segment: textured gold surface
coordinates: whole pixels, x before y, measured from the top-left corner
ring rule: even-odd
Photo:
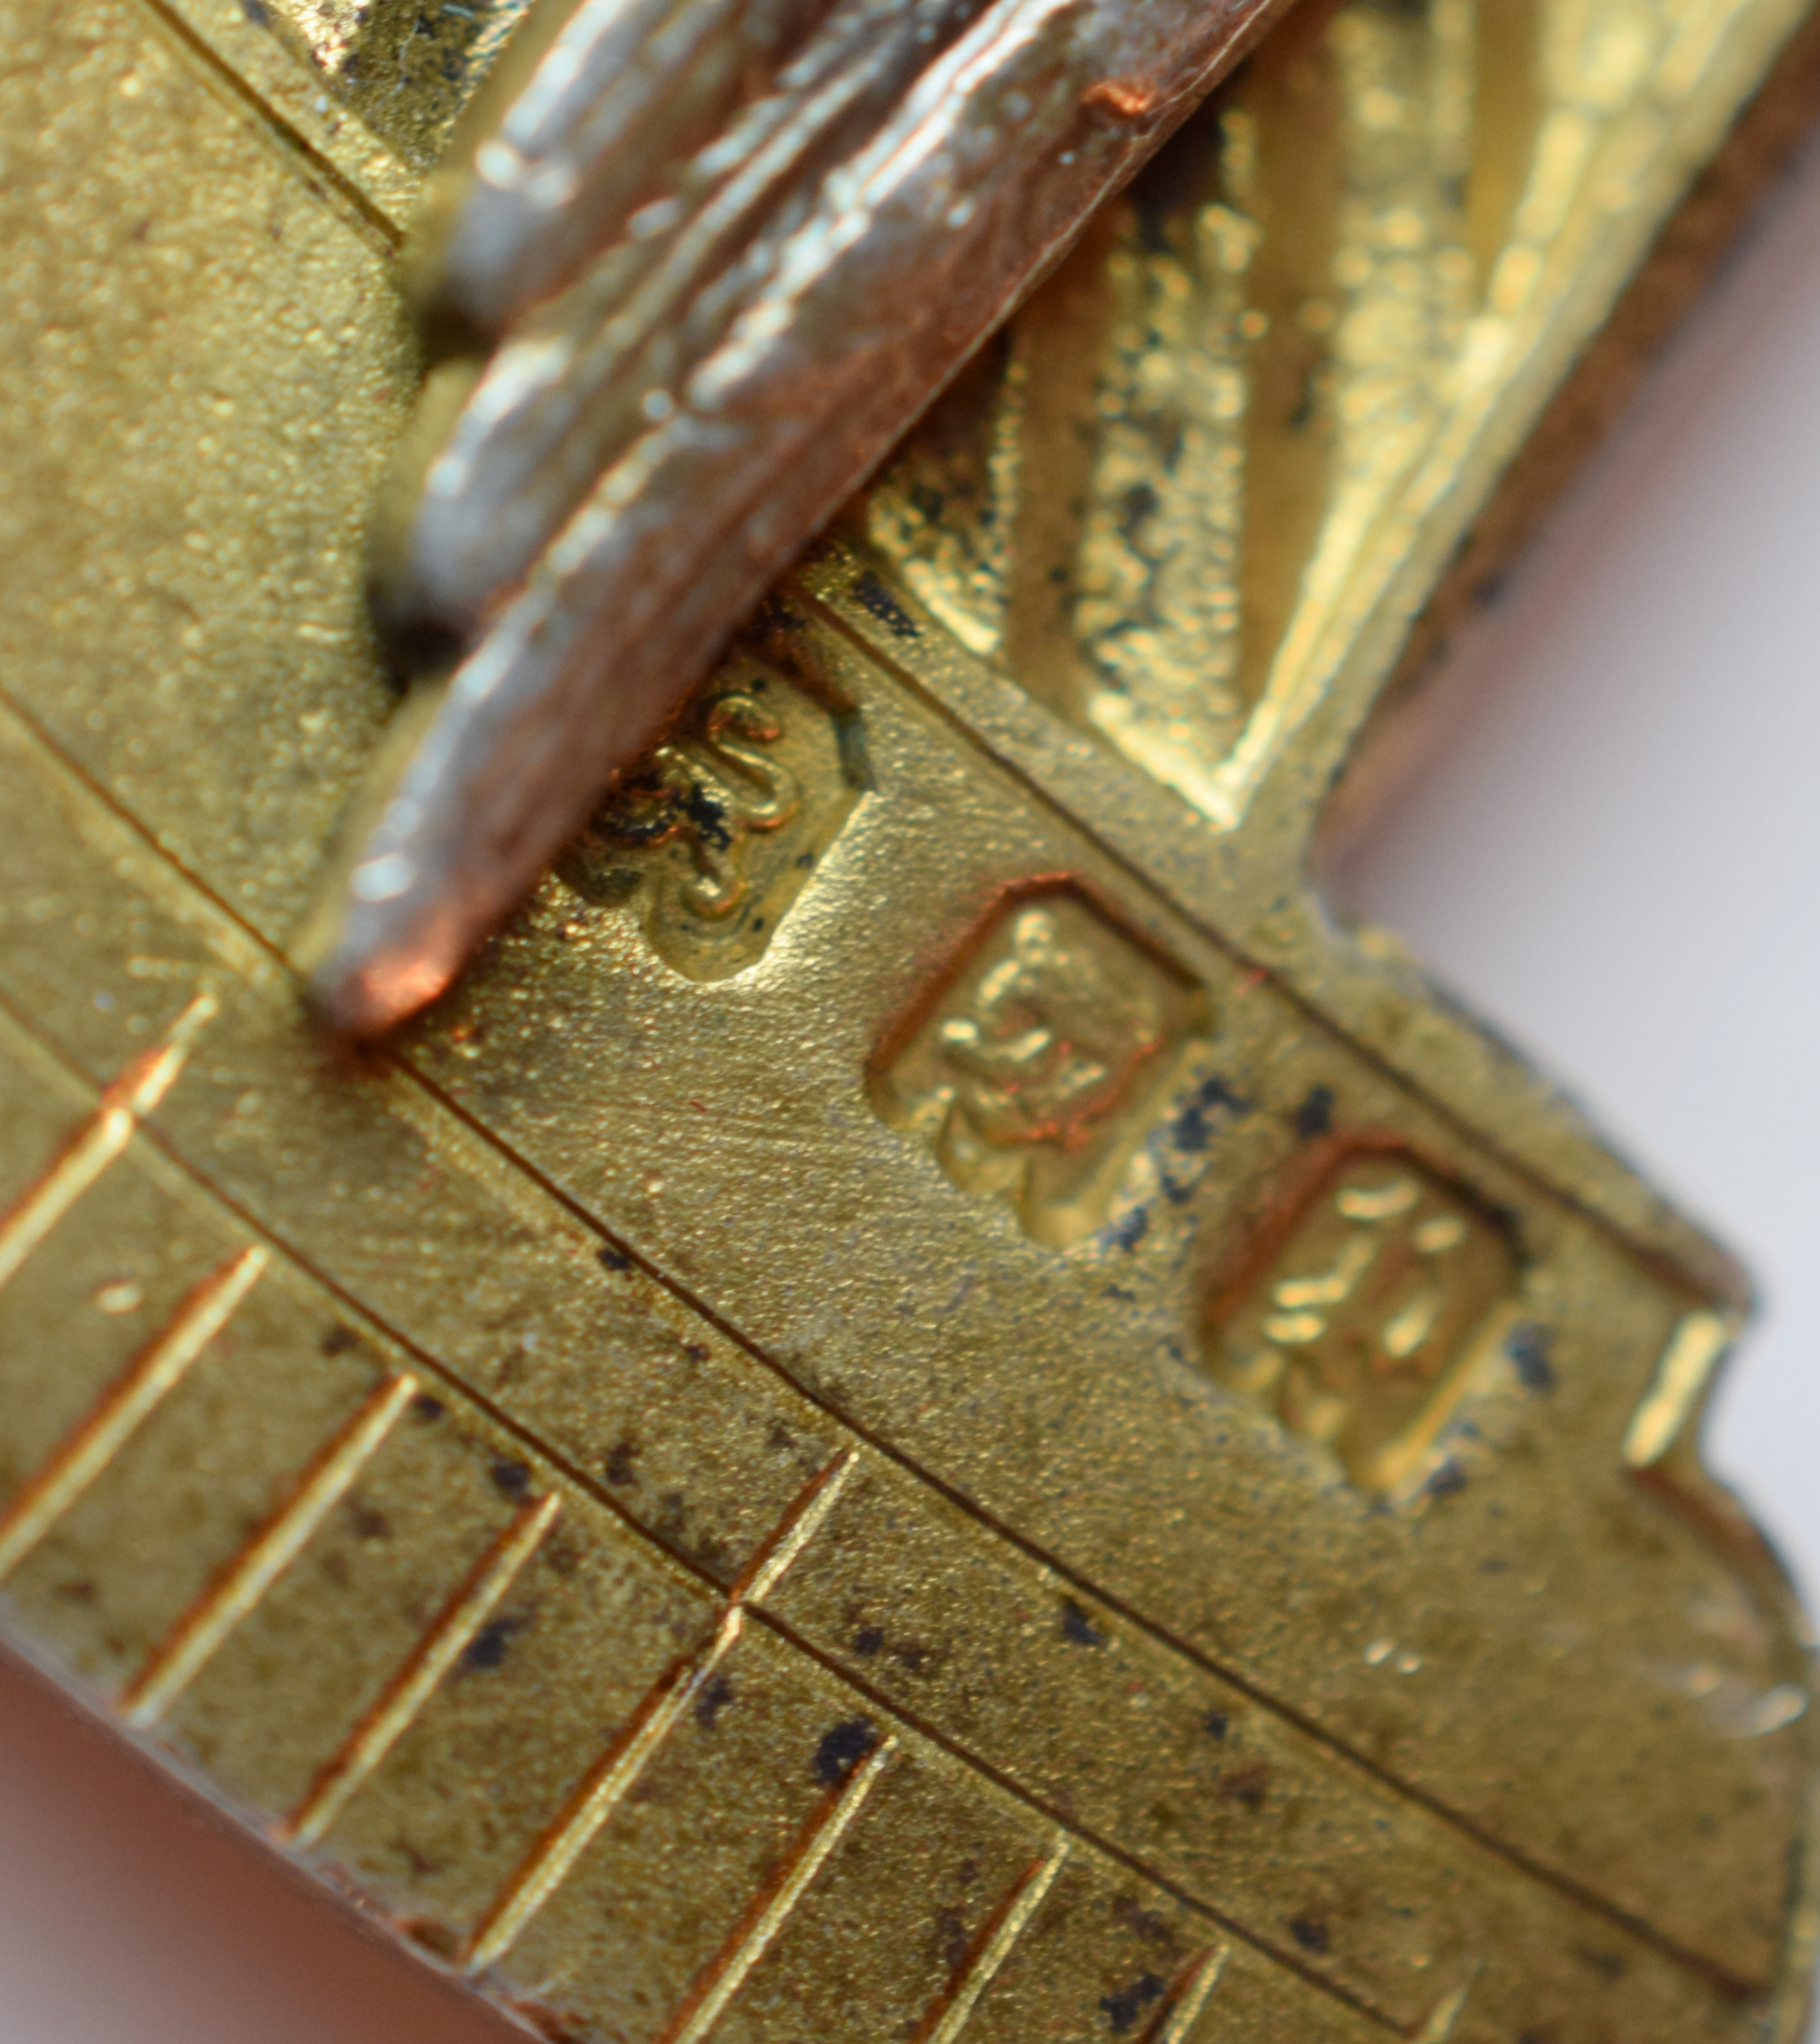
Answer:
[[[10,5],[3,20],[6,669],[0,674],[0,1552],[10,1638],[233,1810],[551,2035],[631,2040],[1108,2038],[1655,2044],[1798,2034],[1809,1945],[1810,1662],[1780,1577],[1695,1454],[1699,1410],[1741,1302],[1730,1266],[1380,937],[1333,931],[1304,878],[1314,820],[1423,600],[1538,409],[1795,19],[1772,0],[1352,2],[1295,23],[1090,246],[754,626],[643,781],[616,797],[459,993],[390,1051],[351,1061],[310,1030],[287,959],[330,828],[389,709],[359,589],[362,520],[417,375],[389,265],[413,175],[374,105],[248,20],[122,0]]]

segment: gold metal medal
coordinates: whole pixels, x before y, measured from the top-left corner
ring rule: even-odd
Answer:
[[[1698,1456],[1701,1408],[1746,1303],[1737,1270],[1380,932],[1334,928],[1309,875],[1322,819],[1361,795],[1427,673],[1421,655],[1561,465],[1563,411],[1609,392],[1812,83],[1819,44],[1797,0],[1304,0],[1178,129],[743,624],[713,672],[436,1005],[375,1047],[351,1048],[313,1010],[298,961],[339,827],[396,727],[363,551],[424,364],[397,252],[461,105],[524,10],[217,0],[3,0],[6,616],[0,720],[0,1577],[8,1642],[204,1794],[542,2036],[607,2044],[1736,2044],[1800,2036],[1815,1929],[1809,1635],[1774,1558]]]

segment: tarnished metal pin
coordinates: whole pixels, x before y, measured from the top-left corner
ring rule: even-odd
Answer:
[[[1284,0],[812,0],[763,11],[716,0],[552,0],[532,14],[432,193],[409,265],[432,336],[455,335],[382,508],[375,553],[380,610],[417,645],[440,648],[378,763],[304,955],[325,1013],[351,1032],[380,1032],[435,996],[679,705],[748,608],[1077,232],[1223,72]]]

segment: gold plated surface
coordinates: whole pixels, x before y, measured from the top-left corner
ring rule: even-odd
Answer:
[[[1744,1303],[1732,1266],[1379,934],[1333,929],[1307,879],[1310,840],[1421,609],[1538,414],[1799,21],[1784,0],[1363,0],[1296,17],[1118,208],[751,626],[644,773],[612,800],[455,993],[385,1052],[346,1053],[311,1026],[290,959],[332,827],[391,706],[360,586],[363,522],[420,372],[393,263],[427,137],[344,54],[402,46],[401,12],[6,0],[3,456],[8,658],[0,682],[0,1561],[9,1639],[211,1796],[546,2036],[670,2043],[789,2039],[1645,2044],[1799,2035],[1812,1937],[1810,1669],[1805,1629],[1772,1558],[1697,1459],[1699,1411]]]

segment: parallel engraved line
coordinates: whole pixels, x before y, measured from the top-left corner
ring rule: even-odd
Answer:
[[[176,1626],[127,1693],[121,1707],[129,1722],[143,1728],[160,1719],[304,1547],[378,1448],[418,1389],[415,1378],[400,1374],[379,1385],[308,1470],[289,1502]]]
[[[743,1606],[773,1590],[826,1520],[858,1462],[857,1452],[849,1448],[833,1457],[799,1492],[735,1585],[715,1634],[701,1654],[662,1676],[641,1701],[623,1735],[608,1750],[491,1905],[468,1942],[463,1963],[476,1973],[502,1959],[621,1803],[689,1704],[742,1634]]]
[[[1216,1944],[1191,1964],[1178,1978],[1178,1985],[1142,2037],[1140,2044],[1185,2044],[1223,1974],[1231,1948]]]
[[[938,1999],[915,2034],[915,2044],[954,2044],[977,2006],[1039,1908],[1070,1854],[1070,1840],[1059,1834],[1046,1855],[1033,1864],[1005,1898],[988,1931],[955,1983]]]
[[[145,3],[169,34],[225,95],[248,110],[276,144],[280,159],[311,194],[365,229],[390,256],[396,253],[402,236],[399,223],[328,153],[309,140],[251,75],[231,63],[173,0],[145,0]],[[371,131],[365,131],[367,147],[361,151],[370,174],[377,163],[414,184],[409,171]],[[344,108],[332,117],[329,132],[357,136],[363,132],[363,124],[349,121]],[[248,21],[263,19],[259,0],[244,0],[240,12]],[[327,102],[317,100],[318,112],[327,112]]]
[[[758,1550],[749,1567],[731,1593],[732,1604],[759,1603],[773,1591],[826,1520],[858,1464],[858,1450],[850,1448],[841,1450],[811,1479],[788,1508],[771,1536]]]
[[[441,1616],[405,1662],[378,1700],[319,1775],[305,1799],[281,1829],[281,1835],[301,1846],[313,1843],[329,1830],[354,1794],[397,1744],[530,1559],[561,1510],[561,1499],[552,1493],[526,1505],[490,1548]]]
[[[604,1756],[523,1865],[509,1881],[469,1941],[463,1963],[475,1973],[497,1962],[509,1951],[637,1781],[646,1766],[740,1635],[743,1619],[737,1607],[726,1614],[705,1653],[667,1677],[647,1696],[627,1735]]]
[[[701,2044],[777,1937],[862,1808],[897,1746],[889,1736],[881,1740],[847,1781],[823,1806],[801,1835],[787,1872],[707,1968],[662,2039],[662,2044]]]
[[[179,1074],[202,1029],[219,1009],[216,996],[206,989],[192,1000],[170,1028],[163,1043],[134,1063],[102,1093],[96,1110],[76,1139],[0,1220],[0,1286],[7,1283],[53,1228],[125,1148],[139,1124],[152,1112]]]
[[[267,1251],[255,1246],[243,1251],[194,1289],[172,1320],[102,1397],[0,1518],[0,1581],[10,1574],[101,1476],[148,1418],[184,1377],[192,1364],[229,1320],[270,1259]]]

